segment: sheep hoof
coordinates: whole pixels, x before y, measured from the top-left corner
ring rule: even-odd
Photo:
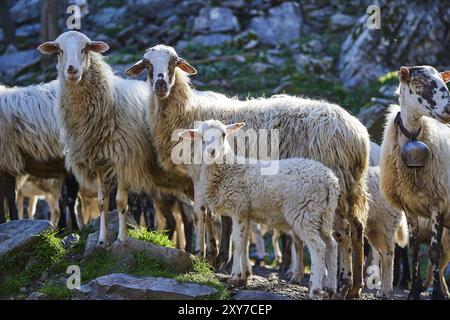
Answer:
[[[241,273],[240,273],[230,277],[227,281],[227,285],[231,288],[247,287],[248,279],[247,277],[243,278]]]
[[[290,279],[290,283],[295,284],[300,284],[302,279],[302,275],[301,274],[291,273]]]
[[[356,287],[352,288],[348,296],[348,299],[355,300],[357,300],[361,298],[362,288],[354,288]]]
[[[324,293],[324,299],[329,300],[334,300],[336,293],[334,289],[328,288]]]

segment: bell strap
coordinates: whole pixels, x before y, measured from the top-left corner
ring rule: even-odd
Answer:
[[[403,124],[401,116],[401,112],[398,112],[395,118],[395,119],[394,123],[399,127],[404,136],[405,136],[411,141],[415,141],[419,135],[422,130],[422,126],[420,127],[416,133],[411,133]]]

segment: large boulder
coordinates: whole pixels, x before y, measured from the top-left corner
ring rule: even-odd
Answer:
[[[143,276],[133,276],[121,273],[117,273],[100,277],[91,281],[89,284],[83,285],[78,289],[74,289],[74,299],[79,300],[167,300],[180,300],[203,299],[211,297],[218,292],[216,289],[208,286],[191,283],[181,283],[175,280],[161,277]]]
[[[149,242],[127,237],[124,242],[119,242],[115,241],[112,232],[110,232],[110,238],[115,242],[107,249],[109,254],[110,254],[120,261],[125,262],[134,258],[134,253],[141,253],[150,258],[160,262],[170,271],[174,273],[185,273],[191,271],[195,258],[196,257],[184,251],[174,248],[160,246]],[[88,259],[99,250],[103,250],[97,246],[99,232],[95,232],[90,234],[87,239],[83,257],[86,261]]]
[[[211,33],[233,31],[239,31],[239,24],[237,19],[229,8],[213,7],[211,8],[207,7],[201,9],[199,15],[195,18],[194,23],[193,31],[196,33]]]
[[[271,45],[287,44],[299,38],[301,29],[302,19],[298,3],[293,2],[286,2],[281,5],[270,9],[267,16],[263,17],[254,17],[251,21],[248,30],[254,32],[258,37],[260,42],[264,44]]]
[[[7,254],[12,254],[30,248],[39,241],[38,235],[52,228],[50,222],[45,220],[33,220],[26,219],[20,220],[11,221],[6,223],[0,224],[0,257],[1,257]]]
[[[448,64],[447,54],[450,49],[450,7],[443,1],[433,1],[429,2],[404,0],[396,1],[380,0],[379,4],[381,8],[381,29],[368,29],[367,24],[367,14],[362,16],[342,46],[338,66],[340,79],[346,87],[351,88],[359,85],[363,85],[376,78],[403,65],[415,65],[426,64],[438,67]]]

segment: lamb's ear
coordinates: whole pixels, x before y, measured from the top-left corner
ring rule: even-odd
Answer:
[[[141,73],[145,68],[145,66],[143,60],[140,60],[126,70],[126,75],[132,77],[137,75]]]
[[[89,45],[87,47],[89,50],[98,53],[103,53],[109,50],[109,46],[105,42],[99,41],[91,41]]]
[[[410,78],[409,75],[409,71],[408,67],[403,66],[399,69],[398,76],[400,81],[403,82],[408,82]]]
[[[450,82],[450,71],[443,71],[445,72],[441,72],[440,74],[444,82],[446,83]]]
[[[192,66],[185,60],[181,58],[178,58],[177,62],[177,66],[182,70],[191,75],[193,75],[197,74],[197,70]]]
[[[226,126],[226,133],[228,134],[233,133],[237,131],[246,125],[244,124],[246,123],[241,122],[243,123],[237,123],[231,124]]]
[[[188,129],[179,133],[179,136],[185,139],[193,140],[194,139],[199,137],[198,132],[198,130],[194,129]]]
[[[49,42],[45,42],[38,46],[37,50],[39,51],[43,54],[52,54],[57,53],[59,49],[58,45],[55,41],[51,41]]]

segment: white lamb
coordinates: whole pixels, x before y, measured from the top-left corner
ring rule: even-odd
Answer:
[[[332,235],[334,216],[340,193],[338,179],[331,169],[314,160],[299,158],[279,160],[279,171],[274,175],[261,175],[261,168],[268,165],[254,158],[255,164],[245,164],[250,160],[235,155],[225,136],[240,129],[245,124],[241,123],[231,124],[227,126],[216,120],[208,120],[201,123],[198,128],[182,131],[181,136],[188,139],[201,139],[203,160],[200,180],[203,198],[213,211],[221,215],[230,215],[233,220],[232,238],[234,247],[232,274],[232,281],[247,282],[248,244],[250,229],[250,220],[268,224],[282,230],[293,230],[307,245],[311,253],[312,269],[310,293],[311,298],[322,289],[322,282],[327,266],[329,277],[327,284],[327,290],[330,297],[336,293],[337,259],[337,244]],[[228,159],[234,159],[233,163],[229,164]]]

